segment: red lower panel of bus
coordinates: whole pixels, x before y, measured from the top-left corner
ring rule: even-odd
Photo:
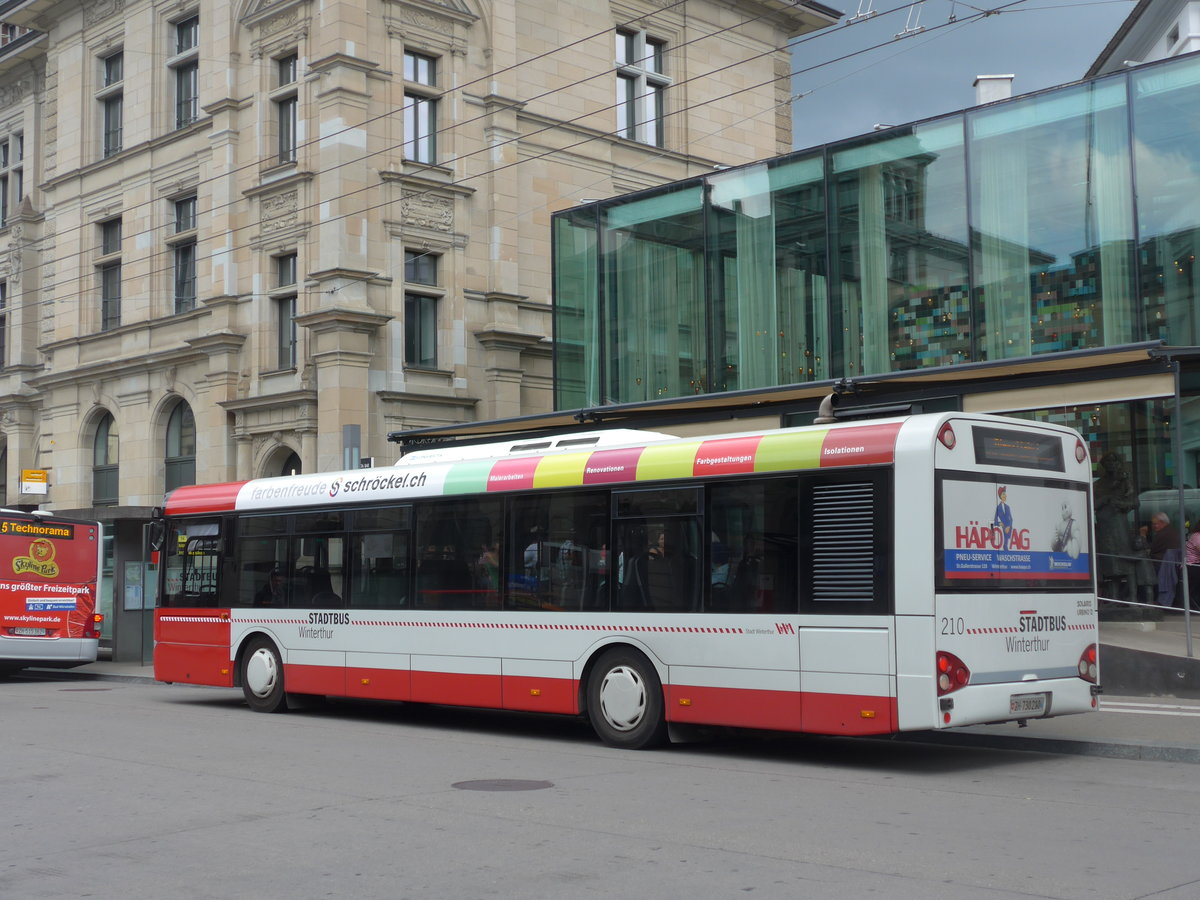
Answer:
[[[895,698],[678,685],[668,685],[665,689],[667,719],[671,722],[842,735],[861,735],[890,733],[895,731],[897,718]]]
[[[361,668],[342,669],[333,667],[287,664],[284,671],[288,692],[565,714],[579,714],[578,683],[571,679]],[[892,734],[897,729],[898,715],[895,698],[678,685],[664,687],[666,717],[670,722],[842,735]],[[233,687],[234,674],[227,647],[163,642],[155,647],[155,678],[160,681]]]
[[[155,646],[154,661],[154,674],[157,681],[232,687],[234,683],[233,665],[230,661],[228,646],[213,646],[190,644],[166,644],[160,643]]]

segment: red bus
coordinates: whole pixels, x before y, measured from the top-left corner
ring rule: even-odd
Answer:
[[[310,694],[586,715],[599,736],[614,747],[645,748],[689,724],[859,735],[1049,717],[1094,710],[1099,692],[1089,456],[1079,434],[1053,425],[955,412],[691,439],[625,432],[519,441],[507,445],[415,451],[391,467],[178,488],[167,499],[161,587],[155,621],[155,677],[162,681],[242,688],[251,709],[275,713]]]
[[[0,671],[11,671],[29,666],[69,668],[96,661],[102,616],[95,611],[102,550],[102,526],[97,522],[62,518],[50,513],[0,509]]]

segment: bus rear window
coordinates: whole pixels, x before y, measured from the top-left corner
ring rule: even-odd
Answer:
[[[1065,470],[1061,436],[1046,434],[1047,435],[982,426],[974,426],[973,434],[976,463],[983,465],[998,465],[1048,471],[1061,472]]]

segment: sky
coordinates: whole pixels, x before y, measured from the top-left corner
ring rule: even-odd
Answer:
[[[1013,0],[975,0],[970,7],[959,0],[924,0],[914,8],[883,14],[901,5],[899,0],[821,0],[826,5],[844,12],[843,23],[801,38],[793,50],[794,73],[882,43],[882,47],[793,76],[793,91],[804,95],[793,105],[793,146],[796,150],[871,132],[876,124],[900,124],[953,112],[976,104],[974,82],[978,75],[1013,74],[1013,96],[1080,80],[1135,5],[1135,0],[1025,0],[996,15],[967,20],[981,10],[1011,4]],[[849,25],[843,24],[861,11],[876,10],[877,16]],[[896,34],[919,27],[925,31],[898,38]]]

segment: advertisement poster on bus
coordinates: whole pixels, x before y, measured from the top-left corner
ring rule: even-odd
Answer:
[[[93,524],[62,520],[26,519],[15,516],[0,516],[0,627],[7,637],[81,637],[91,625],[98,570],[99,527]]]
[[[942,585],[963,587],[1037,583],[1052,587],[1077,588],[1090,586],[1092,561],[1086,487],[1059,482],[1031,482],[1023,480],[971,480],[946,477],[939,484],[939,581]]]

